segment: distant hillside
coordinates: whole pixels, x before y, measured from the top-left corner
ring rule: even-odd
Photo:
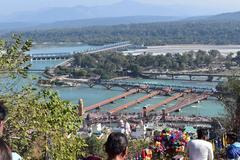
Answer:
[[[240,12],[232,12],[228,13],[224,13],[216,15],[210,16],[200,16],[187,18],[184,20],[191,21],[210,21],[217,22],[215,21],[222,22],[236,21],[239,22],[240,20]]]
[[[135,44],[155,45],[176,44],[240,44],[240,22],[209,22],[205,21],[201,22],[182,22],[165,22],[157,23],[135,24],[127,25],[105,26],[99,26],[82,28],[68,29],[61,29],[43,30],[24,32],[23,34],[24,38],[28,39],[30,38],[37,42],[81,42],[95,45],[97,44],[101,45],[103,44],[116,42],[129,40]],[[9,34],[4,36],[4,38],[9,37]]]
[[[144,23],[163,22],[167,22],[179,20],[181,19],[180,17],[154,16],[135,16],[131,17],[110,17],[102,18],[84,19],[78,20],[64,21],[60,21],[52,23],[37,24],[35,23],[16,22],[12,23],[0,23],[0,33],[1,35],[1,31],[7,32],[8,31],[19,31],[40,30],[54,29],[73,28],[80,28],[90,26],[107,26],[112,25],[129,24]]]
[[[60,21],[58,22],[45,24],[39,25],[33,28],[41,29],[58,28],[76,28],[90,26],[106,26],[113,25],[126,24],[143,23],[162,22],[174,21],[182,19],[180,17],[176,17],[158,16],[134,16],[132,17],[112,17],[100,18],[88,19],[78,20],[64,21]]]
[[[190,8],[186,10],[181,9],[180,10],[181,6],[163,6],[148,4],[144,4],[134,1],[131,0],[127,1],[123,1],[111,5],[90,7],[80,6],[70,7],[50,8],[43,10],[28,12],[20,12],[12,15],[6,16],[0,16],[0,32],[13,31],[20,31],[33,30],[48,29],[75,28],[91,26],[103,26],[124,24],[145,23],[161,22],[178,21],[221,21],[240,21],[240,12],[226,13],[210,16],[205,15],[201,16],[187,18],[187,14],[193,16],[200,12],[201,9],[198,10]]]
[[[195,15],[197,12],[197,10],[191,9],[186,10],[182,10],[181,6],[166,6],[147,4],[140,3],[132,0],[125,0],[111,5],[99,6],[95,6],[89,7],[83,6],[65,7],[49,8],[41,10],[28,12],[19,12],[12,15],[6,16],[0,16],[0,22],[13,22],[18,21],[32,23],[52,23],[58,21],[66,21],[75,20],[88,19],[108,17],[125,17],[140,16],[142,15],[147,16],[151,16],[184,17],[191,14]]]
[[[33,26],[37,24],[33,24],[22,22],[12,22],[10,23],[0,23],[0,34],[16,30],[18,30],[18,31],[22,29],[25,29],[25,31],[29,29],[30,26]]]
[[[45,30],[40,30],[28,31],[23,33],[24,37],[28,39],[30,38],[37,42],[82,42],[90,44],[103,44],[128,40],[135,44],[155,45],[174,44],[240,44],[240,22],[238,18],[239,12],[234,13],[228,13],[212,16],[194,17],[190,19],[180,20],[176,21],[160,22],[144,23],[151,20],[152,21],[164,20],[164,17],[154,17],[142,16],[132,17],[110,18],[106,18],[76,21],[58,22],[49,25],[44,27],[56,28],[55,29]],[[9,37],[9,34],[2,36],[3,38]],[[77,26],[89,26],[87,27],[75,27]],[[127,23],[125,24],[118,25],[118,23]],[[91,26],[94,25],[101,25],[99,26]],[[169,20],[170,18],[165,18]]]
[[[231,13],[225,13],[213,16],[211,16],[206,18],[207,20],[222,21],[240,21],[240,12],[233,12]]]

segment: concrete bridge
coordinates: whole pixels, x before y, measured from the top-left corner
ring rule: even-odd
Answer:
[[[73,55],[73,53],[65,52],[61,52],[63,53],[45,53],[31,54],[30,57],[31,55],[31,60],[59,60],[64,59],[62,60],[67,59],[68,59],[72,57]]]
[[[81,51],[68,52],[56,53],[44,53],[30,54],[31,58],[31,60],[57,60],[61,59],[65,60],[69,59],[73,57],[73,55],[78,54],[91,54],[105,51],[118,49],[120,48],[124,48],[130,45],[131,45],[129,41],[124,41],[126,42],[122,42],[106,45],[99,47],[86,49]]]
[[[193,79],[193,77],[207,77],[207,80],[212,81],[214,77],[219,78],[229,78],[233,77],[240,78],[240,75],[224,74],[220,74],[204,73],[177,73],[173,72],[175,73],[167,72],[154,72],[146,71],[142,73],[143,75],[153,78],[157,79],[160,76],[164,75],[169,77],[173,80],[177,79],[178,76],[184,76],[189,77],[189,80],[192,81]]]
[[[126,90],[128,90],[134,88],[145,87],[145,91],[148,92],[149,92],[152,90],[160,90],[166,88],[170,88],[174,91],[178,92],[182,92],[191,88],[192,92],[199,93],[207,92],[208,93],[215,93],[216,91],[216,89],[214,88],[201,86],[195,87],[191,86],[179,85],[173,84],[169,85],[167,84],[163,84],[147,82],[137,82],[116,80],[117,81],[103,80],[101,81],[90,81],[86,83],[89,87],[93,87],[96,85],[101,85],[107,88],[108,89],[110,89],[114,87],[120,87]]]
[[[179,111],[185,107],[190,105],[194,103],[196,103],[203,100],[208,98],[208,95],[204,93],[200,94],[202,95],[193,95],[189,97],[185,98],[181,101],[175,105],[171,107],[169,107],[166,109],[165,110],[165,114],[169,114],[176,111]]]

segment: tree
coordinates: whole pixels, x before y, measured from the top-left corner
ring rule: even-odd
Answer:
[[[141,73],[141,67],[136,64],[131,64],[128,69],[130,70],[133,76],[139,76]]]
[[[8,94],[8,91],[13,91],[16,85],[17,81],[17,77],[22,77],[26,78],[27,76],[27,70],[31,65],[27,63],[30,59],[30,57],[23,53],[30,50],[31,44],[31,40],[29,40],[25,42],[21,41],[21,37],[16,35],[13,35],[12,42],[8,42],[0,39],[0,72],[1,76],[0,87],[0,93],[3,94]],[[11,77],[11,81],[5,81],[10,77]]]
[[[220,56],[222,54],[217,50],[211,50],[208,52],[209,54],[212,58],[216,58]]]
[[[92,135],[91,137],[86,138],[86,143],[88,146],[86,147],[86,151],[89,156],[93,155],[101,157],[105,157],[106,159],[106,152],[105,154],[103,147],[104,149],[104,143],[106,142],[107,138],[108,137],[106,137],[102,139],[98,139],[96,136]]]
[[[232,131],[238,134],[240,133],[240,92],[240,80],[236,79],[229,79],[228,82],[224,82],[217,85],[219,86],[216,87],[219,92],[221,93],[220,96],[222,100],[225,104],[225,109],[227,114],[224,121],[225,123],[225,127],[230,131]]]
[[[239,65],[240,65],[240,51],[238,51],[236,56],[233,60]]]
[[[86,145],[83,140],[77,132],[81,125],[81,117],[79,117],[76,107],[67,102],[60,99],[56,92],[35,89],[31,86],[26,86],[21,89],[18,87],[16,91],[12,90],[17,84],[13,81],[18,75],[25,79],[27,76],[27,72],[29,56],[24,53],[29,50],[31,46],[31,41],[23,42],[19,36],[13,36],[13,42],[10,43],[3,40],[0,41],[0,66],[1,72],[12,84],[6,87],[5,90],[1,90],[0,99],[4,101],[9,111],[9,115],[6,124],[6,128],[4,136],[5,140],[11,145],[14,150],[22,155],[24,159],[71,159],[76,159],[78,156],[83,154],[82,148]]]
[[[76,108],[66,101],[62,101],[59,97],[56,92],[44,91],[36,93],[31,91],[30,89],[26,89],[21,94],[15,95],[14,100],[12,98],[8,98],[7,103],[6,103],[9,109],[9,117],[6,126],[7,126],[6,135],[5,133],[7,139],[15,150],[19,152],[24,158],[29,159],[40,159],[47,158],[64,160],[65,159],[75,159],[79,156],[83,154],[82,151],[84,145],[84,141],[81,138],[77,133],[81,125],[81,119],[76,112]]]

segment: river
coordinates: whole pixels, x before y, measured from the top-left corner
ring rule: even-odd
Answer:
[[[120,88],[112,88],[110,91],[105,88],[100,86],[94,86],[92,89],[85,85],[82,85],[78,87],[53,87],[52,89],[56,90],[63,99],[68,100],[77,105],[79,99],[82,98],[84,101],[84,107],[89,105],[94,104],[103,100],[120,94],[124,92],[124,90]],[[192,115],[211,116],[211,117],[215,116],[219,116],[224,114],[224,107],[223,103],[219,101],[214,97],[209,97],[208,99],[196,104],[194,104],[183,109],[179,112],[173,113],[179,115]],[[149,82],[158,83],[181,85],[196,86],[201,86],[213,88],[218,84],[215,82],[194,81],[172,80],[160,80],[138,79],[134,79],[133,81]],[[79,51],[83,49],[96,47],[97,46],[78,45],[80,46],[62,47],[56,47],[40,48],[34,49],[30,52],[31,54],[38,53],[50,53]],[[123,111],[121,112],[140,112],[143,106],[156,104],[163,100],[167,98],[166,96],[156,96],[137,105]],[[125,99],[121,99],[117,101],[112,104],[107,105],[102,108],[101,111],[105,112],[114,107],[116,107],[126,103],[147,94],[148,93],[141,93],[135,94],[130,96]],[[63,61],[61,60],[47,60],[45,61],[32,61],[32,68],[37,69],[41,69],[47,67],[51,67]],[[176,104],[177,101],[173,101],[173,102],[163,107],[166,108]],[[41,76],[41,73],[33,73],[37,76]]]

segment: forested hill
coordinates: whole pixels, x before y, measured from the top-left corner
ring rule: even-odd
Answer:
[[[63,28],[59,27],[54,29],[48,30],[39,30],[24,32],[23,33],[24,38],[28,39],[30,38],[37,42],[82,42],[90,44],[103,44],[116,42],[128,40],[135,44],[155,45],[174,44],[240,44],[240,12],[236,12],[232,13],[227,13],[213,16],[201,17],[197,17],[180,21],[166,22],[147,23],[135,24],[131,24],[108,26],[96,26],[81,28]],[[9,37],[10,34],[0,36],[4,38]]]
[[[240,12],[233,12],[231,13],[225,13],[213,16],[211,16],[205,19],[208,19],[206,20],[223,21],[236,21],[240,22]]]
[[[184,21],[190,21],[205,22],[240,22],[240,12],[227,12],[229,13],[225,13],[209,16],[204,16],[190,17],[183,20]]]
[[[24,32],[23,34],[24,38],[32,38],[33,41],[40,42],[82,42],[90,44],[100,44],[113,43],[113,42],[129,40],[133,43],[138,44],[152,45],[171,44],[195,44],[199,43],[204,44],[240,44],[240,22],[212,22],[200,21],[196,22],[192,21],[186,22],[169,22],[141,24],[123,25],[109,26],[91,27],[75,29],[56,29],[52,30],[38,31]]]

